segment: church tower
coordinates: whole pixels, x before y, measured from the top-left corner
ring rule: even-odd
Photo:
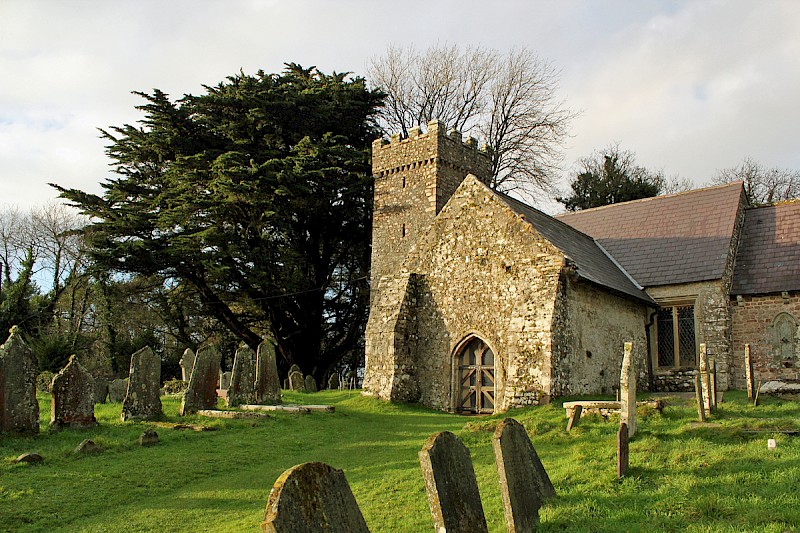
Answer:
[[[446,203],[467,175],[471,173],[484,182],[491,178],[491,163],[486,149],[478,150],[476,140],[472,138],[463,143],[461,133],[455,130],[448,131],[444,123],[434,120],[428,123],[428,132],[422,135],[419,127],[411,128],[408,137],[403,140],[399,134],[392,135],[390,141],[379,139],[374,141],[372,147],[372,169],[375,180],[371,270],[371,303],[376,302],[380,289],[380,278],[398,272],[410,250]]]

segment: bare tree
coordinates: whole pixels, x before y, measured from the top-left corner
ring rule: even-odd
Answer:
[[[712,184],[723,184],[740,180],[744,182],[745,191],[752,205],[764,205],[800,197],[800,171],[776,167],[768,168],[748,157],[738,166],[720,170],[715,174],[711,181]]]
[[[507,192],[514,191],[533,199],[552,193],[562,158],[562,145],[568,134],[569,123],[576,116],[556,96],[559,71],[526,48],[513,49],[505,54],[479,47],[461,48],[457,45],[435,45],[424,51],[394,46],[390,47],[385,55],[372,58],[366,70],[371,81],[388,94],[381,118],[381,124],[385,132],[406,135],[411,127],[424,125],[436,118],[465,134],[472,135],[489,146],[492,162],[491,187]]]

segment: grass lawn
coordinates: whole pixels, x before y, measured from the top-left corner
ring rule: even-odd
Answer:
[[[276,414],[264,421],[178,418],[179,399],[163,399],[167,421],[214,426],[217,431],[197,432],[157,427],[161,443],[151,448],[140,448],[135,442],[148,423],[120,423],[121,404],[97,405],[96,415],[101,425],[93,430],[48,432],[49,395],[41,395],[42,433],[34,437],[0,436],[0,531],[258,531],[271,485],[284,470],[303,461],[321,461],[344,470],[371,531],[431,532],[432,526],[417,454],[427,436],[442,430],[454,431],[471,450],[490,531],[506,531],[491,444],[492,431],[501,417],[462,417],[406,405],[392,405],[348,392],[329,391],[314,394],[284,393],[286,403],[336,404],[336,413]],[[624,481],[615,479],[617,420],[586,415],[572,432],[565,433],[566,419],[560,404],[513,411],[509,414],[525,425],[560,497],[541,508],[541,531],[800,531],[800,441],[771,430],[800,428],[800,402],[763,397],[757,409],[748,404],[744,393],[731,392],[705,426],[697,425],[694,402],[673,400],[661,414],[640,412],[639,430],[631,444],[631,467]],[[100,455],[77,457],[71,452],[86,437],[105,448]],[[11,460],[27,450],[46,458],[41,465],[11,464]],[[777,450],[767,450],[767,438],[777,439]],[[765,433],[749,434],[747,429],[768,429]]]

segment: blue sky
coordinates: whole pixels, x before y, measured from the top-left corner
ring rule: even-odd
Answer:
[[[99,183],[111,175],[97,129],[137,120],[139,99],[129,92],[159,88],[175,96],[201,92],[203,84],[214,84],[238,70],[277,72],[285,61],[317,66],[324,71],[365,72],[367,61],[392,43],[423,48],[435,43],[475,44],[502,50],[525,45],[562,70],[559,96],[582,115],[574,121],[565,153],[563,185],[576,159],[614,142],[635,152],[640,164],[704,184],[717,169],[735,166],[749,156],[768,166],[800,168],[797,126],[800,122],[800,2],[793,0],[756,2],[699,0],[688,2],[638,1],[476,1],[292,0],[160,1],[2,0],[0,10],[0,203],[25,207],[43,204],[56,197],[47,182],[99,192]]]

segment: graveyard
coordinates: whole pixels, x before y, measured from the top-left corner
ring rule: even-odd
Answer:
[[[95,531],[259,531],[272,485],[287,468],[315,460],[342,470],[370,531],[430,531],[433,527],[419,455],[429,437],[445,430],[453,433],[469,450],[489,531],[505,531],[503,505],[492,443],[493,433],[506,417],[512,417],[524,427],[557,493],[539,509],[540,531],[796,531],[800,522],[800,449],[794,436],[800,428],[800,407],[795,398],[762,395],[755,407],[744,392],[728,392],[704,423],[699,422],[694,397],[663,397],[661,410],[640,405],[636,433],[629,443],[630,466],[625,477],[617,478],[617,444],[619,416],[587,414],[568,432],[563,402],[587,398],[563,398],[549,405],[513,410],[504,415],[465,417],[410,405],[392,404],[361,396],[355,389],[310,393],[282,390],[283,404],[329,404],[335,412],[269,412],[269,417],[242,420],[204,417],[194,413],[180,418],[181,396],[162,396],[163,416],[157,421],[134,420],[122,422],[123,403],[111,402],[94,406],[97,424],[85,429],[49,430],[50,394],[39,392],[40,434],[0,436],[0,528],[4,531],[46,530]],[[40,464],[13,463],[14,459],[28,451],[44,457]],[[158,443],[143,447],[138,440],[148,428],[158,433]],[[75,453],[76,446],[90,438],[98,448],[92,453]],[[767,439],[775,439],[777,448],[768,449]],[[640,395],[640,401],[652,400],[658,395]],[[225,400],[219,399],[216,409],[226,410]]]

